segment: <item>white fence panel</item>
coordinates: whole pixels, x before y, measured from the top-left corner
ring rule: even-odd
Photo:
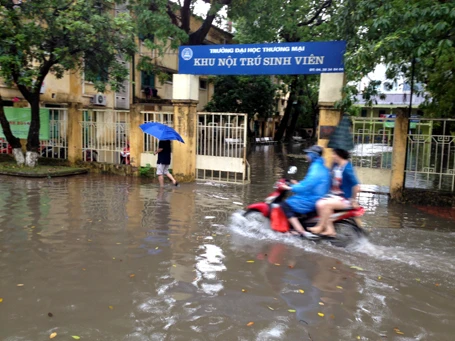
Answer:
[[[49,140],[40,141],[40,154],[42,157],[63,159],[67,159],[68,155],[68,144],[67,140],[68,122],[68,112],[67,108],[45,108],[49,110],[50,119],[49,124]]]
[[[114,164],[129,164],[130,159],[129,154],[129,111],[109,110],[90,110],[82,110],[82,121],[80,122],[82,131],[82,157],[84,161],[93,161]]]
[[[418,188],[449,191],[455,191],[455,119],[439,119],[417,118],[411,118],[410,125],[410,133],[408,134],[407,151],[406,178],[405,188]]]

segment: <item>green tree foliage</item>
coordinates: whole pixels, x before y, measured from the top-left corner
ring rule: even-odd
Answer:
[[[215,86],[215,91],[211,100],[204,109],[211,112],[221,112],[246,113],[251,117],[257,112],[262,117],[271,117],[275,112],[276,95],[278,88],[272,81],[271,77],[267,76],[221,76],[212,78]]]
[[[51,73],[60,79],[68,70],[79,71],[85,70],[85,78],[94,82],[96,88],[101,91],[109,83],[115,90],[129,73],[120,59],[126,59],[135,51],[134,36],[134,27],[129,13],[115,13],[115,5],[124,1],[104,0],[56,0],[24,1],[0,0],[0,76],[7,82],[15,85],[31,106],[31,122],[27,142],[27,151],[37,153],[39,146],[39,136],[40,122],[39,111],[40,89],[45,78]],[[20,141],[7,134],[8,142],[15,148],[20,148]],[[4,123],[9,126],[2,118],[2,125],[5,131]],[[0,110],[1,116],[4,110]]]
[[[236,39],[241,43],[288,42],[313,41],[321,41],[338,39],[338,31],[335,26],[333,18],[339,6],[340,1],[328,0],[323,1],[311,0],[291,0],[287,1],[277,0],[247,0],[239,2],[233,2],[229,14],[234,20],[237,32]],[[285,132],[287,137],[291,137],[298,122],[317,122],[317,105],[314,101],[318,90],[317,78],[300,76],[279,77],[285,83],[290,94],[287,106],[275,139],[281,140]],[[310,115],[308,119],[299,120],[299,115]]]
[[[154,56],[142,55],[138,65],[138,69],[149,72],[153,72],[163,79],[169,76],[162,72],[156,62],[159,55],[161,57],[169,54],[174,54],[176,49],[182,45],[200,45],[204,44],[208,33],[213,24],[220,24],[224,18],[220,11],[226,6],[230,6],[232,2],[240,0],[177,0],[173,1],[165,0],[135,0],[130,7],[135,14],[137,25],[137,31],[147,49],[155,51]],[[210,4],[204,18],[194,16],[195,5],[203,3]]]
[[[455,5],[455,1],[445,0],[423,0],[409,1],[399,0],[381,1],[359,0],[345,0],[340,8],[336,20],[340,29],[340,35],[347,40],[348,46],[346,56],[346,68],[349,80],[358,80],[372,70],[379,62],[389,65],[387,77],[393,79],[402,74],[411,84],[411,66],[415,61],[415,81],[424,84],[426,90],[432,99],[429,110],[433,115],[455,117]]]

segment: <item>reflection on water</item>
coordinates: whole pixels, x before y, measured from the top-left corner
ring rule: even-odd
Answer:
[[[137,179],[92,175],[61,179],[29,180],[0,177],[0,299],[0,340],[46,340],[53,331],[58,333],[57,339],[70,339],[72,334],[87,340],[326,340],[380,339],[452,340],[455,311],[453,304],[455,267],[453,262],[455,235],[452,222],[406,207],[389,205],[385,196],[363,193],[360,200],[367,210],[363,220],[370,237],[346,250],[275,234],[262,223],[247,223],[241,214],[242,205],[263,199],[271,190],[272,184],[291,164],[299,167],[298,179],[303,178],[307,164],[301,160],[286,158],[287,149],[271,145],[256,147],[248,157],[252,166],[252,184],[245,186],[209,183],[185,184],[178,188],[170,187],[161,190],[153,184]],[[288,153],[299,153],[301,146],[295,144]],[[362,267],[363,272],[350,266]],[[405,334],[400,336],[394,328]]]

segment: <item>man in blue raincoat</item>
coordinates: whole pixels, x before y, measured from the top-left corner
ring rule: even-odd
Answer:
[[[316,202],[323,197],[329,192],[331,181],[331,177],[328,168],[324,165],[324,161],[322,157],[323,150],[322,147],[316,145],[304,150],[306,154],[306,159],[311,163],[308,172],[304,179],[300,182],[295,181],[291,186],[284,186],[284,188],[293,192],[294,194],[281,204],[281,206],[285,214],[295,231],[301,234],[307,234],[297,217],[298,215],[310,213],[316,210]]]

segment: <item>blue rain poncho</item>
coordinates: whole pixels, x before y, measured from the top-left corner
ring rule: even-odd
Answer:
[[[331,179],[330,172],[324,164],[323,158],[313,154],[311,155],[314,159],[310,166],[306,176],[302,181],[297,184],[291,186],[293,195],[289,198],[286,201],[293,211],[300,214],[310,213],[310,212],[315,211],[316,202],[328,193],[331,185]]]

